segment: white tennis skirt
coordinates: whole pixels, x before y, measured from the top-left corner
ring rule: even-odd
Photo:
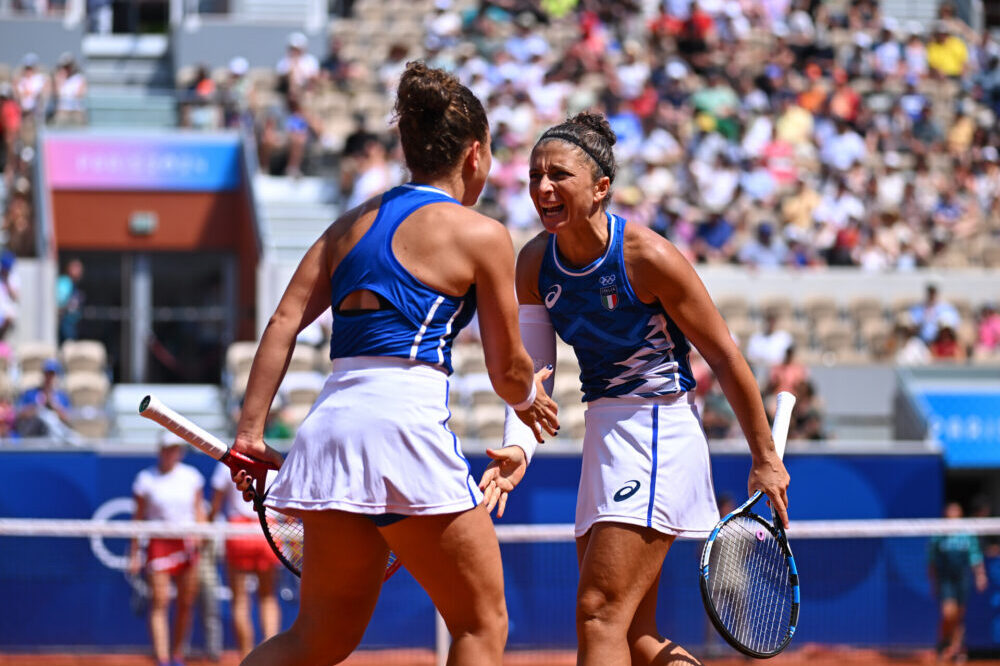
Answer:
[[[457,436],[448,429],[448,377],[443,372],[421,362],[385,357],[355,357],[334,360],[333,370],[314,406],[299,428],[296,438],[270,490],[266,504],[277,509],[340,510],[352,513],[422,515],[453,513],[475,508],[483,497],[472,477]]]
[[[667,534],[688,537],[704,537],[711,531],[720,518],[712,481],[708,445],[697,411],[687,394],[652,398],[602,398],[589,403],[585,417],[586,426],[575,525],[575,536],[581,537],[597,522],[615,522],[648,527]]]

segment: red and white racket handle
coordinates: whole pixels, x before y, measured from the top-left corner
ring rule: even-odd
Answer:
[[[268,471],[279,469],[276,465],[252,457],[232,449],[221,440],[163,403],[153,395],[147,395],[140,401],[139,414],[161,425],[211,457],[225,464],[234,472],[242,468],[255,479],[261,488]]]
[[[228,448],[220,461],[228,466],[234,473],[241,469],[245,470],[249,475],[260,482],[263,482],[266,478],[268,470],[278,470],[278,467],[272,463],[264,461],[242,453],[231,448]]]

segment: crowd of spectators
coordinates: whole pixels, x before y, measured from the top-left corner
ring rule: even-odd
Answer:
[[[333,33],[325,58],[310,56],[304,34],[290,35],[286,54],[260,86],[248,85],[246,60],[235,58],[218,84],[204,85],[207,70],[190,79],[188,91],[202,99],[221,100],[223,110],[191,125],[254,127],[262,170],[277,174],[324,173],[324,165],[337,164],[346,200],[355,201],[405,177],[388,113],[395,84],[407,60],[418,57],[456,72],[487,105],[497,159],[482,205],[516,232],[539,228],[527,193],[526,160],[535,137],[543,127],[585,107],[605,112],[618,136],[619,179],[615,207],[633,221],[650,226],[670,238],[694,262],[767,266],[853,265],[867,271],[907,270],[924,266],[1000,265],[1000,131],[995,120],[1000,107],[1000,44],[956,18],[951,3],[941,3],[938,20],[928,25],[883,16],[876,2],[823,3],[804,0],[758,3],[724,0],[601,3],[594,0],[543,3],[487,2],[461,11],[449,0],[437,0],[421,26],[422,45],[395,40],[377,61],[345,48],[343,35]],[[327,110],[346,106],[356,113],[352,126],[330,121]]]

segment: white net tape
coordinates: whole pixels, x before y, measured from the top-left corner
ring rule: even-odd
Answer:
[[[200,523],[179,524],[161,521],[29,519],[0,519],[0,536],[79,537],[95,536],[128,538],[139,537],[179,538],[187,536],[220,537],[260,534],[260,528],[258,524]],[[961,533],[983,535],[1000,533],[1000,518],[968,518],[964,519],[874,519],[852,520],[794,521],[787,532],[790,540],[807,539],[906,537],[921,537]],[[503,543],[547,543],[570,542],[574,540],[574,529],[572,524],[538,524],[534,525],[496,525],[498,540]]]

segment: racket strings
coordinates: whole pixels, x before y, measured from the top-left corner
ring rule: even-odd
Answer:
[[[301,572],[304,558],[304,529],[301,520],[270,510],[266,510],[264,523],[268,532],[267,536],[273,545],[295,570]]]
[[[778,649],[786,640],[790,624],[793,595],[787,559],[781,546],[769,530],[752,518],[738,516],[725,524],[718,534],[712,547],[709,570],[709,595],[723,626],[738,642],[759,653],[768,653]]]

